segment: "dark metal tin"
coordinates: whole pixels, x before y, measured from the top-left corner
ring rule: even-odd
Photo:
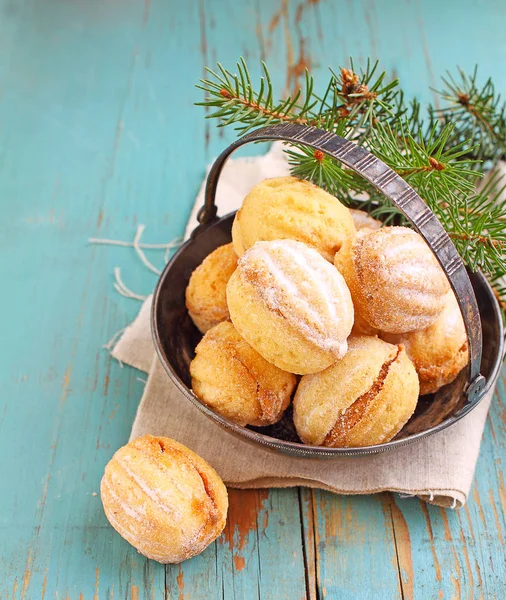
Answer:
[[[425,203],[401,177],[375,156],[355,144],[330,132],[296,124],[280,124],[259,129],[245,135],[226,148],[217,159],[209,172],[204,205],[198,214],[199,224],[188,242],[184,244],[163,271],[154,294],[152,313],[152,327],[155,346],[161,361],[174,383],[193,404],[218,424],[243,439],[296,456],[329,457],[349,456],[381,452],[415,442],[450,426],[472,411],[497,380],[503,356],[503,326],[499,306],[490,286],[481,273],[468,273],[449,236]],[[288,410],[281,422],[266,428],[246,428],[235,425],[208,408],[191,391],[189,366],[201,335],[192,323],[185,306],[185,290],[192,272],[210,252],[219,246],[230,242],[233,214],[217,220],[215,197],[220,174],[226,161],[234,150],[247,142],[280,140],[302,144],[324,152],[364,177],[400,209],[428,244],[445,272],[454,291],[462,313],[468,339],[470,362],[454,383],[443,388],[433,396],[420,398],[414,415],[395,439],[385,444],[358,448],[329,448],[304,446],[298,439]]]
[[[185,290],[192,272],[210,252],[219,246],[231,242],[231,227],[234,214],[222,218],[203,228],[179,249],[163,271],[154,294],[152,312],[152,332],[157,353],[167,373],[183,395],[214,422],[240,438],[282,452],[301,457],[335,458],[343,456],[354,456],[382,452],[415,442],[444,429],[455,423],[475,408],[483,396],[495,383],[499,374],[503,353],[503,329],[500,310],[492,290],[481,273],[469,274],[480,311],[484,340],[481,371],[488,382],[481,396],[468,399],[462,391],[467,375],[464,371],[460,380],[435,395],[421,398],[416,413],[396,438],[386,444],[357,448],[335,448],[313,447],[292,441],[296,436],[288,414],[280,423],[268,428],[245,428],[234,424],[214,412],[201,402],[192,392],[189,371],[189,365],[194,355],[194,349],[201,336],[188,315],[185,305]]]

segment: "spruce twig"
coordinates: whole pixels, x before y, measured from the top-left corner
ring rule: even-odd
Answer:
[[[455,137],[450,141],[458,143],[468,139],[475,150],[475,157],[495,163],[505,154],[506,146],[506,104],[496,92],[494,84],[489,77],[481,88],[478,83],[478,70],[476,66],[473,73],[469,76],[459,67],[457,77],[448,72],[441,78],[444,86],[443,90],[435,90],[445,103],[445,107],[433,113],[446,121],[452,121],[458,124],[455,130]]]
[[[206,117],[219,119],[219,126],[233,125],[240,134],[265,125],[288,122],[315,126],[354,141],[371,151],[412,185],[435,213],[450,235],[463,259],[472,270],[481,269],[489,277],[504,309],[506,305],[506,286],[503,282],[506,275],[506,215],[505,184],[498,176],[489,177],[481,189],[476,189],[477,180],[493,168],[506,153],[506,106],[489,78],[480,88],[476,68],[470,76],[459,69],[456,77],[448,73],[442,79],[444,88],[438,92],[444,105],[440,110],[428,105],[425,114],[416,98],[408,104],[397,80],[389,81],[385,72],[379,72],[378,63],[367,62],[364,70],[356,69],[351,60],[350,67],[332,71],[321,96],[316,92],[313,77],[306,71],[304,86],[286,99],[277,100],[267,66],[263,63],[259,85],[255,90],[246,62],[241,57],[235,74],[218,64],[216,71],[207,68],[208,77],[197,86],[205,92],[205,99],[198,104],[216,109]],[[386,222],[404,222],[401,213],[367,182],[339,163],[322,153],[300,145],[286,148],[292,173],[325,189],[347,204],[367,209],[374,216]]]

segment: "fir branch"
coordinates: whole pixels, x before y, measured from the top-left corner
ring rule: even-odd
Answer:
[[[367,141],[367,147],[407,181],[424,197],[427,187],[443,198],[461,192],[470,192],[474,190],[476,179],[482,175],[472,168],[477,161],[465,157],[467,151],[461,144],[447,150],[447,144],[455,125],[449,124],[441,128],[435,123],[427,136],[423,136],[421,130],[415,135],[409,131],[409,122],[399,122],[393,126],[389,124],[378,124]]]
[[[332,78],[329,85],[332,92],[332,105],[329,110],[334,120],[346,118],[350,129],[347,137],[359,143],[366,139],[370,132],[379,121],[394,121],[402,117],[406,110],[403,99],[403,95],[397,79],[385,83],[386,72],[377,73],[379,63],[377,60],[373,65],[369,59],[366,64],[366,68],[358,74],[356,74],[352,58],[350,60],[351,69],[341,67],[340,72],[336,73],[331,69]]]
[[[220,127],[232,124],[237,124],[236,128],[241,135],[254,128],[281,122],[289,122],[309,125],[314,119],[312,109],[317,102],[312,97],[313,79],[306,70],[305,89],[298,89],[293,97],[289,95],[285,100],[275,101],[271,79],[265,63],[261,62],[264,75],[260,80],[259,92],[254,92],[248,68],[242,57],[237,64],[238,74],[233,74],[218,63],[218,72],[205,68],[213,79],[202,79],[198,88],[206,91],[206,99],[196,104],[217,109],[205,118],[220,118]]]
[[[436,215],[452,239],[459,253],[467,265],[474,271],[481,270],[488,276],[493,279],[499,274],[506,275],[506,229],[503,221],[499,218],[504,216],[506,209],[506,198],[504,198],[504,184],[501,178],[496,177],[483,190],[470,194],[462,193],[452,196],[449,202],[442,203],[441,200],[433,190],[428,189],[424,199]]]
[[[386,72],[382,72],[375,78],[378,67],[378,60],[373,64],[368,60],[365,69],[359,75],[354,70],[353,60],[351,60],[351,69],[341,67],[339,75],[330,69],[332,74],[335,94],[338,100],[337,104],[341,115],[356,118],[361,115],[360,123],[363,125],[367,123],[373,125],[375,120],[379,120],[382,116],[397,117],[404,113],[404,107],[396,103],[400,94],[398,79],[385,83]]]
[[[353,171],[347,168],[341,163],[319,151],[300,144],[291,144],[285,151],[287,155],[292,174],[301,179],[309,180],[338,198],[346,204],[351,204],[354,200],[354,195],[367,189],[367,181]],[[350,131],[347,120],[342,120],[332,125],[336,134],[346,137]]]
[[[462,69],[458,69],[457,78],[448,72],[442,79],[444,87],[442,90],[435,90],[447,105],[434,113],[446,122],[450,121],[458,123],[459,127],[455,129],[454,142],[459,143],[469,139],[475,151],[474,156],[481,159],[495,162],[505,154],[506,148],[506,104],[502,99],[500,94],[496,93],[495,87],[491,79],[487,79],[482,87],[478,86],[478,70],[476,66],[471,75],[467,75]]]
[[[351,189],[357,190],[361,188],[364,180],[356,177],[354,173],[337,161],[317,150],[300,145],[295,145],[285,151],[288,156],[292,174],[301,179],[307,179],[337,196],[341,196],[346,193]]]
[[[336,133],[343,123],[350,126],[350,139],[362,139],[376,122],[387,115],[392,119],[399,118],[405,111],[397,80],[385,84],[385,71],[376,76],[378,62],[372,64],[368,61],[366,69],[358,76],[351,70],[342,68],[339,75],[332,71],[325,93],[320,97],[314,91],[314,80],[306,69],[304,88],[283,100],[275,100],[271,77],[264,62],[258,92],[254,89],[246,61],[242,57],[237,64],[237,74],[231,72],[218,63],[216,71],[206,67],[209,78],[200,80],[196,87],[205,92],[205,100],[196,104],[217,109],[205,118],[218,118],[220,127],[233,125],[241,135],[254,128],[282,122],[289,122],[315,126]]]
[[[267,66],[262,62],[262,76],[256,92],[246,62],[241,57],[235,75],[219,64],[216,71],[208,69],[209,77],[196,86],[205,91],[205,100],[198,104],[216,109],[206,118],[218,118],[220,126],[233,125],[241,135],[254,128],[281,122],[288,122],[315,126],[355,141],[380,158],[413,186],[434,212],[450,235],[463,259],[471,269],[482,269],[489,278],[504,308],[506,304],[506,227],[505,184],[497,177],[489,177],[477,192],[475,188],[478,178],[493,167],[506,152],[506,108],[490,79],[480,88],[477,83],[477,69],[470,76],[459,70],[457,78],[449,74],[443,78],[444,89],[439,93],[446,106],[438,110],[428,105],[425,116],[416,98],[407,105],[397,80],[388,83],[386,73],[378,71],[378,63],[368,61],[364,70],[357,71],[354,66],[331,72],[322,96],[316,94],[314,80],[307,70],[304,87],[285,99],[277,100]],[[405,220],[401,213],[365,180],[333,159],[304,146],[294,145],[286,150],[293,175],[319,185],[349,205],[366,209],[374,216],[387,223],[404,224]]]

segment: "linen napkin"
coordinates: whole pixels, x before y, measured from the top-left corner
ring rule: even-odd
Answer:
[[[131,439],[147,434],[168,436],[186,445],[209,462],[217,470],[227,486],[238,488],[258,488],[304,486],[323,489],[342,494],[366,494],[389,491],[411,496],[418,496],[423,500],[440,506],[455,508],[461,507],[468,498],[478,455],[485,422],[493,391],[489,392],[477,408],[450,428],[409,446],[384,453],[362,457],[325,460],[290,457],[267,450],[238,439],[216,425],[181,395],[164,370],[155,353],[151,337],[150,322],[151,296],[143,304],[137,318],[125,331],[112,352],[113,357],[150,375],[132,427]],[[280,143],[276,143],[264,156],[228,160],[221,177],[217,197],[218,213],[222,215],[237,209],[251,187],[266,177],[286,175],[290,172]],[[203,202],[204,186],[203,182],[190,217],[186,233],[187,238],[197,224],[196,215]]]

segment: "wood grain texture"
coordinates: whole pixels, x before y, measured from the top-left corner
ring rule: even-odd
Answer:
[[[0,599],[266,598],[281,599],[499,599],[506,597],[505,540],[506,391],[502,380],[488,419],[471,502],[457,514],[386,494],[375,497],[340,497],[312,490],[231,491],[230,519],[224,535],[200,556],[179,566],[164,567],[141,557],[108,526],[97,494],[103,468],[117,447],[126,442],[143,386],[136,372],[113,363],[101,346],[136,314],[138,304],[113,293],[112,268],[120,265],[125,283],[138,293],[149,293],[156,281],[129,250],[85,246],[90,235],[131,239],[139,222],[147,225],[146,239],[163,242],[181,234],[207,162],[235,137],[232,131],[217,130],[193,104],[200,96],[193,86],[207,64],[220,60],[230,67],[241,53],[249,60],[254,77],[259,75],[259,58],[268,60],[278,90],[288,90],[298,83],[307,65],[319,78],[329,65],[336,67],[352,55],[357,60],[380,56],[383,66],[400,77],[405,88],[425,101],[444,70],[458,64],[468,71],[478,62],[483,74],[492,75],[499,89],[506,89],[504,26],[506,7],[503,2],[436,1],[304,1],[157,0],[92,3],[24,0],[0,0],[0,235],[3,327],[0,378]],[[149,257],[161,267],[162,255],[153,252]]]

